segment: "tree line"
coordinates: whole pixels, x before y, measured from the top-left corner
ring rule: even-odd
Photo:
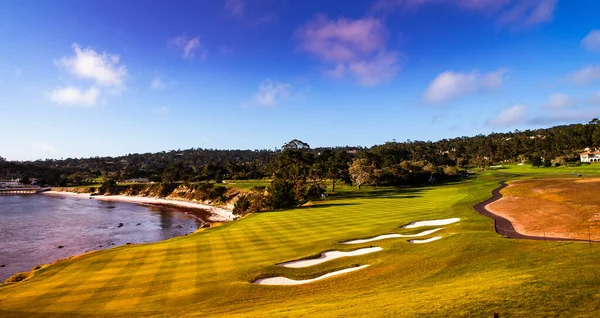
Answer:
[[[481,168],[505,162],[529,162],[537,166],[579,164],[579,152],[586,147],[600,146],[600,121],[596,118],[588,123],[559,126],[543,129],[520,131],[444,139],[435,142],[419,141],[390,142],[370,147],[353,147],[313,148],[299,140],[292,140],[276,150],[224,150],[202,149],[175,150],[167,152],[135,154],[117,157],[73,158],[57,160],[43,160],[23,162],[10,162],[0,157],[0,178],[37,178],[39,184],[56,185],[77,185],[93,183],[100,179],[122,180],[132,178],[146,178],[151,181],[164,183],[209,181],[219,183],[223,180],[271,179],[272,183],[268,190],[272,198],[271,207],[282,207],[295,205],[325,193],[325,181],[329,180],[333,191],[339,182],[356,186],[416,184],[464,175],[464,169],[474,167]]]

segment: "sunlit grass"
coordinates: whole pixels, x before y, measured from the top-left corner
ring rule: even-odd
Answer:
[[[496,311],[505,316],[578,316],[597,311],[600,304],[598,293],[600,264],[598,260],[599,247],[580,243],[563,243],[506,239],[494,233],[492,220],[476,213],[471,206],[489,197],[499,180],[510,178],[506,173],[550,174],[546,169],[562,175],[571,170],[556,168],[541,168],[539,173],[532,168],[511,167],[497,172],[487,172],[459,183],[438,186],[397,188],[368,188],[358,191],[350,187],[337,187],[338,193],[309,207],[282,211],[255,213],[238,221],[190,235],[152,244],[124,246],[87,255],[39,270],[34,277],[24,282],[0,288],[0,316],[49,315],[72,314],[76,315],[177,316],[406,316],[490,316]],[[389,233],[412,233],[399,227],[412,221],[460,216],[461,220],[434,234],[444,236],[441,240],[421,245],[411,244],[400,238],[362,244],[355,247],[382,246],[384,251],[355,257],[342,258],[311,267],[295,269],[279,267],[274,264],[348,247],[337,242]],[[293,286],[261,286],[249,283],[255,279],[279,275],[295,279],[311,278],[355,265],[372,265],[359,271],[305,285]],[[578,168],[586,173],[600,173],[595,166]]]

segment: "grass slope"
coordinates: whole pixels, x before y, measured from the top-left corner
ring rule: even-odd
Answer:
[[[519,169],[515,167],[489,173],[461,183],[432,187],[395,189],[389,188],[354,190],[346,187],[322,204],[292,210],[258,213],[238,221],[191,235],[153,244],[128,246],[93,253],[40,269],[32,279],[16,284],[0,287],[0,317],[69,315],[128,316],[365,316],[489,316],[496,311],[505,316],[588,316],[593,312],[600,312],[599,245],[589,246],[585,243],[525,241],[504,238],[494,233],[492,220],[477,214],[471,206],[487,198],[500,180]],[[435,234],[444,236],[441,240],[426,244],[411,244],[402,239],[393,239],[353,246],[339,245],[339,241],[391,233],[415,233],[424,229],[401,230],[400,226],[413,221],[460,216],[461,222],[450,225]],[[273,264],[319,254],[327,250],[346,250],[368,246],[382,246],[384,251],[357,257],[341,258],[312,267],[296,269],[278,267]],[[306,279],[355,265],[370,264],[369,268],[306,285],[292,286],[262,286],[248,283],[256,278],[282,275],[294,279]],[[562,173],[566,171],[541,168],[535,174]]]

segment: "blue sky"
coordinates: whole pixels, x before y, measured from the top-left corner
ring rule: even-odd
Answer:
[[[358,145],[369,146],[393,140],[432,140],[485,133],[528,129],[588,121],[600,115],[600,30],[596,12],[600,12],[600,2],[580,0],[400,0],[350,1],[229,0],[219,1],[20,1],[0,1],[0,108],[4,138],[0,138],[0,156],[13,160],[99,156],[193,148],[238,149],[273,149],[296,137],[314,146]]]

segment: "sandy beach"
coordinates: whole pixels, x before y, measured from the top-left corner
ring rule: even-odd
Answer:
[[[215,222],[224,222],[233,220],[234,218],[233,212],[225,209],[195,202],[179,200],[167,199],[155,197],[143,197],[119,195],[111,195],[107,196],[103,195],[98,195],[92,196],[87,193],[81,194],[69,192],[55,191],[41,192],[45,195],[51,195],[72,196],[86,198],[92,198],[96,200],[142,204],[166,205],[176,207],[190,208],[208,210],[211,214],[209,217],[210,221]]]

